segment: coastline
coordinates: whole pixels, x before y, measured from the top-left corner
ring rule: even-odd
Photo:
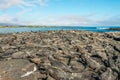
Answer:
[[[36,32],[43,31],[41,32],[50,31],[64,31],[62,30],[67,31],[71,30],[82,31],[88,31],[93,32],[104,33],[109,32],[109,33],[113,32],[117,33],[115,32],[120,32],[119,30],[110,30],[110,28],[106,28],[94,27],[89,27],[75,26],[55,26],[49,27],[51,26],[47,27],[16,27],[16,28],[12,26],[11,28],[9,27],[0,28],[0,32],[1,34],[14,33],[30,32]]]
[[[114,30],[112,31],[116,30],[120,31],[120,28],[110,28],[107,30]]]
[[[69,30],[67,31],[50,31],[40,32],[42,31],[36,32],[28,32],[16,33],[4,34],[0,34],[0,72],[4,74],[0,74],[0,78],[4,80],[20,80],[18,79],[25,80],[37,80],[39,79],[54,80],[98,80],[96,79],[103,80],[109,80],[111,77],[111,80],[119,79],[120,65],[119,67],[120,61],[120,36],[119,38],[120,32],[101,33],[86,31]],[[6,73],[3,72],[5,71]]]
[[[29,25],[31,26],[0,26],[0,28],[48,28],[59,27],[57,26],[33,26]]]

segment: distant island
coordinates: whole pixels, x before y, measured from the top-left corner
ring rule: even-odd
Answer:
[[[48,28],[53,27],[58,27],[56,26],[42,26],[30,25],[27,26],[25,25],[20,26],[22,25],[14,26],[10,26],[6,25],[8,26],[0,26],[0,28],[18,28],[23,27],[36,28],[45,28],[50,27]]]

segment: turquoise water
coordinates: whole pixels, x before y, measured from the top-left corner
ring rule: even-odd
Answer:
[[[62,26],[64,27],[60,27],[46,28],[31,28],[27,27],[15,28],[0,28],[0,33],[11,33],[22,32],[26,32],[35,31],[33,32],[40,31],[44,31],[57,30],[83,30],[95,32],[117,32],[119,31],[106,30],[106,29],[110,27],[83,27],[75,26],[77,27],[73,26],[75,27],[64,26],[66,27]]]

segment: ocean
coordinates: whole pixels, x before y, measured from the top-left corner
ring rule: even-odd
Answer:
[[[33,32],[40,31],[45,31],[58,30],[82,30],[96,32],[120,32],[120,31],[114,30],[107,30],[110,28],[120,28],[120,26],[101,26],[103,27],[99,26],[95,27],[89,26],[83,26],[85,27],[77,26],[59,26],[57,27],[52,27],[48,28],[50,27],[42,28],[37,28],[39,27],[35,28],[24,27],[16,28],[0,28],[0,33],[11,33],[22,32],[26,32],[35,31]]]

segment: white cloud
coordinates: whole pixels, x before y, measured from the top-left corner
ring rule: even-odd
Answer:
[[[16,14],[16,17],[20,17],[24,15],[26,13],[32,11],[32,9],[23,9],[22,11]]]
[[[116,25],[118,26],[119,24],[120,26],[120,19],[119,15],[115,15],[117,16],[114,16],[104,19],[99,20],[99,25],[105,25],[103,26],[114,25],[112,26]]]
[[[57,16],[47,17],[47,19],[37,20],[29,22],[26,24],[35,25],[49,25],[62,26],[66,25],[67,26],[110,26],[114,25],[112,26],[119,25],[120,25],[120,17],[114,16],[116,17],[103,18],[105,19],[98,19],[100,18],[95,19],[93,18],[97,18],[96,17],[89,15],[91,16],[85,15],[86,16],[76,15],[67,15],[59,17]]]
[[[38,5],[39,3],[42,7],[43,6],[48,3],[49,0],[38,0]]]
[[[1,15],[0,18],[0,23],[6,23],[4,22],[8,23],[12,23],[13,19],[12,21],[13,18],[5,14],[3,15]]]
[[[49,1],[47,0],[0,0],[0,9],[6,9],[12,7],[12,6],[16,6],[21,8],[22,7],[32,7],[36,5],[34,4],[39,4],[40,6],[44,5]]]
[[[42,19],[38,19],[38,17],[35,21],[35,19],[30,19],[29,21],[25,20],[20,20],[20,19],[16,17],[12,17],[8,15],[1,15],[0,18],[0,23],[11,23],[15,24],[28,25],[50,25],[51,27],[51,25],[55,26],[53,25],[58,26],[98,26],[102,25],[103,26],[116,25],[120,25],[120,17],[112,17],[108,19],[109,18],[105,19],[92,19],[91,16],[87,16],[86,14],[86,16],[74,15],[68,15],[59,17],[55,16],[49,17],[44,18],[44,16]],[[19,14],[20,15],[23,13]]]
[[[19,24],[23,23],[19,21],[19,17],[20,17],[29,12],[32,11],[32,7],[35,7],[37,3],[39,6],[42,6],[46,4],[47,4],[48,0],[0,0],[0,10],[4,10],[8,9],[12,7],[16,7],[21,9],[20,12],[15,13],[15,15],[16,16],[12,17],[6,14],[0,15],[0,23],[6,22],[11,23],[21,23]],[[17,18],[17,22],[16,20]]]
[[[45,25],[77,25],[75,26],[80,25],[92,25],[93,24],[93,20],[89,19],[89,17],[82,16],[78,15],[67,15],[59,17],[56,16],[52,17],[48,17],[47,20],[42,20],[40,23],[40,24]]]
[[[13,24],[18,24],[23,25],[21,24],[26,24],[26,21],[22,21],[15,17],[12,17],[6,14],[2,15],[0,17],[0,23],[6,23],[10,24],[8,23]]]
[[[17,13],[16,14],[16,15],[12,17],[12,16],[6,14],[0,15],[0,23],[12,23],[16,24],[37,25],[81,25],[79,26],[84,25],[82,26],[91,25],[120,25],[120,17],[116,16],[109,18],[111,17],[107,18],[109,17],[104,17],[104,19],[97,19],[99,18],[95,17],[95,14],[85,15],[84,16],[78,15],[69,15],[59,16],[59,17],[57,16],[47,17],[40,19],[37,20],[33,19],[28,20],[30,21],[24,20],[20,20],[20,16],[21,18],[22,16],[30,11],[32,11],[32,7],[35,7],[36,5],[36,4],[40,6],[43,6],[47,4],[49,0],[0,0],[0,10],[9,9],[9,8],[15,6],[13,7],[17,7],[21,9],[21,11]],[[61,0],[57,0],[55,1],[59,1]],[[38,17],[42,18],[39,16],[38,16]]]
[[[24,6],[33,6],[33,4],[31,4],[27,2],[26,2],[23,0],[1,0],[0,3],[0,9],[4,9],[9,8],[13,6],[21,5]]]

